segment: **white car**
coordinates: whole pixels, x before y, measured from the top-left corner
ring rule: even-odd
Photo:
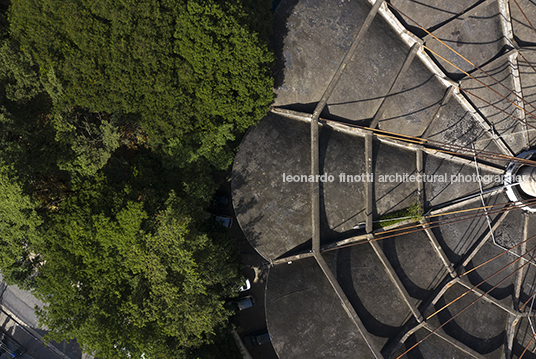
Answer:
[[[245,284],[243,286],[239,287],[239,292],[244,292],[250,289],[251,288],[251,284],[249,280],[250,279],[245,278]]]

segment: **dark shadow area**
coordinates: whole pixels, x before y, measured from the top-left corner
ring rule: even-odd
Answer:
[[[520,344],[516,341],[514,341],[512,350],[513,356],[513,357],[518,358],[523,354],[523,358],[526,359],[536,359],[536,354],[531,351],[530,349],[525,351],[526,347]],[[531,349],[534,350],[533,344],[531,344]]]
[[[408,276],[405,272],[400,262],[398,254],[396,248],[396,238],[386,240],[382,241],[383,245],[383,251],[385,255],[407,291],[410,296],[417,299],[421,300],[425,300],[431,295],[433,291],[424,289],[416,285]]]
[[[495,286],[486,282],[485,282],[483,277],[476,270],[469,273],[467,277],[473,286],[479,285],[477,288],[487,293],[489,291],[488,295],[498,300],[504,299],[512,295],[514,288],[514,283],[510,284],[503,287],[499,287],[492,289]],[[466,267],[466,270],[471,270],[474,266],[471,260]],[[510,282],[515,280],[512,276]]]
[[[409,2],[420,5],[434,11],[445,13],[449,14],[451,17],[435,25],[428,28],[427,31],[432,32],[454,20],[470,11],[485,1],[486,0],[481,0],[470,6],[463,11],[458,13],[444,9],[439,8],[431,5],[423,1],[411,0]],[[402,15],[399,11],[392,6],[389,6],[390,9],[398,20],[404,25],[404,27],[420,38],[424,38],[428,33],[422,29],[420,25],[413,22],[419,19],[408,19],[407,14]],[[388,2],[390,5],[393,1],[389,0]]]
[[[411,349],[412,350],[409,349],[413,347],[417,344],[417,340],[415,334],[413,334],[406,340],[403,346],[404,351],[409,350],[411,351],[405,354],[408,359],[428,359],[423,356],[423,355],[419,347],[417,345],[415,348]]]
[[[331,114],[329,110],[329,106],[334,104],[330,104],[325,106],[320,115],[320,119],[322,119],[339,122],[345,124],[356,124],[365,125],[371,121],[369,120],[353,121],[346,118]],[[309,103],[297,103],[280,106],[279,108],[300,112],[312,115],[318,103],[319,102],[313,102]]]
[[[468,76],[463,73],[454,73],[450,71],[446,70],[441,61],[432,53],[426,48],[424,50],[427,54],[442,71],[453,81],[458,82]],[[498,53],[484,63],[477,65],[481,68],[492,62],[503,55],[508,51],[511,50],[511,47],[504,45]],[[468,74],[472,75],[481,72],[476,68],[466,71]],[[486,44],[483,42],[473,43],[465,42],[461,42],[457,44],[461,44],[467,45],[474,44]],[[503,40],[499,39],[491,43]],[[444,40],[447,44],[450,41]]]
[[[445,332],[445,333],[471,348],[481,354],[487,354],[493,352],[502,346],[504,343],[506,335],[505,330],[491,338],[480,338],[470,334],[461,327],[455,320],[451,320],[453,316],[447,308],[438,313],[437,317],[441,325],[446,324],[442,328]],[[442,296],[435,306],[435,310],[439,310],[447,304]],[[451,321],[445,324],[449,320]]]
[[[358,250],[351,247],[343,249],[338,252],[337,265],[337,280],[344,291],[348,299],[363,323],[363,324],[368,332],[376,336],[384,338],[388,338],[394,335],[399,331],[400,327],[396,327],[384,324],[379,321],[366,309],[358,295],[352,278],[357,274],[351,269],[352,257],[352,250]],[[392,307],[390,310],[394,310]]]
[[[515,41],[519,46],[520,47],[524,48],[525,47],[536,47],[536,43],[524,41],[518,37],[514,34],[513,36]]]
[[[312,239],[308,239],[307,241],[297,246],[286,252],[277,258],[275,259],[279,259],[304,253],[308,253],[312,252]]]

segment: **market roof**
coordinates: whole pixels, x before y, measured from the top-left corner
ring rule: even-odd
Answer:
[[[532,167],[533,161],[514,158],[534,144],[536,93],[536,37],[516,3],[530,20],[536,13],[536,4],[529,1],[394,1],[376,4],[375,0],[283,0],[277,9],[274,43],[279,45],[276,98],[272,111],[244,137],[233,166],[233,203],[239,224],[254,248],[272,264],[266,288],[267,323],[274,347],[280,358],[373,357],[441,358],[446,357],[502,358],[519,357],[531,339],[532,295],[536,289],[536,263],[515,259],[536,246],[536,240],[529,238],[536,229],[536,218],[510,204],[501,177],[510,161]],[[379,228],[378,222],[384,215],[414,208],[416,203],[428,216],[395,224],[393,228]],[[324,175],[333,177],[311,182],[309,176]],[[475,180],[478,174],[489,181]],[[417,181],[409,178],[426,174]]]

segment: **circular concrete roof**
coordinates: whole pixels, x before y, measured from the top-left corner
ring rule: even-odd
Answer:
[[[382,5],[352,55],[347,55],[372,8],[375,0],[283,0],[276,11],[275,45],[279,46],[275,105],[266,117],[244,137],[233,166],[233,202],[238,222],[255,249],[272,264],[266,287],[267,326],[279,358],[505,358],[534,357],[533,323],[533,295],[536,291],[536,263],[531,259],[536,248],[536,214],[526,212],[508,198],[503,176],[510,161],[533,167],[534,163],[514,158],[536,144],[536,64],[536,34],[524,18],[536,18],[536,5],[529,0],[503,1],[393,0]],[[320,99],[326,100],[315,137],[316,121],[311,119]],[[390,214],[401,219],[392,227],[382,228]],[[333,80],[332,94],[325,91]],[[315,175],[326,175],[315,183]]]

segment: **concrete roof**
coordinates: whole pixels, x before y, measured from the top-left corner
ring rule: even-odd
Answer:
[[[499,182],[455,181],[450,176],[495,176],[503,174],[508,163],[498,156],[515,156],[536,142],[536,102],[536,51],[530,45],[534,41],[511,1],[393,1],[378,8],[373,0],[283,0],[277,10],[274,43],[278,53],[276,100],[270,113],[244,137],[233,166],[233,203],[239,224],[256,250],[273,264],[266,285],[267,323],[275,350],[281,358],[399,358],[519,358],[534,333],[525,316],[535,317],[529,303],[520,311],[536,289],[536,266],[515,256],[536,246],[536,239],[519,244],[536,232],[536,216],[518,210],[498,211],[509,200]],[[419,202],[429,217],[393,233],[371,226],[383,216],[408,207]],[[289,182],[282,175],[311,175],[311,167],[334,178],[317,184]],[[446,175],[447,179],[419,183],[406,180],[380,181],[380,177],[400,174]],[[532,1],[516,0],[531,20],[536,8]],[[375,181],[341,181],[344,176],[374,174]],[[370,23],[360,43],[357,34]],[[473,147],[480,151],[476,159],[468,152]],[[406,15],[435,36],[414,25]],[[518,246],[512,253],[504,254],[511,247]],[[355,55],[344,55],[355,48]],[[449,307],[434,315],[447,303]],[[446,59],[462,69],[453,68]]]

